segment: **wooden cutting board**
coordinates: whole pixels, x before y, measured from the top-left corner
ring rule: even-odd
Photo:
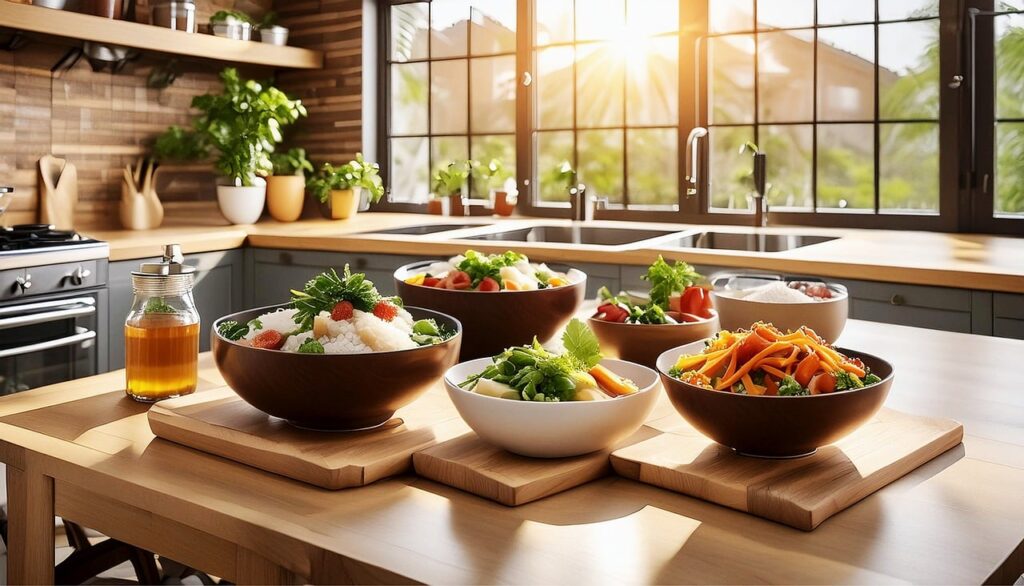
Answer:
[[[549,459],[519,456],[484,442],[472,431],[458,437],[414,453],[413,459],[416,473],[421,476],[509,506],[517,506],[564,491],[608,475],[611,471],[609,460],[610,449],[574,457]],[[632,436],[623,441],[619,447],[629,445],[654,437],[659,432],[647,427],[643,427]]]
[[[612,467],[622,476],[743,511],[800,529],[810,531],[830,517],[961,443],[964,428],[956,421],[908,415],[884,408],[869,422],[849,436],[804,458],[785,460],[761,459],[737,455],[732,450],[711,441],[677,417],[675,422],[668,418],[650,424],[666,432],[643,442],[617,450],[611,456]]]
[[[376,429],[357,432],[320,432],[301,429],[261,412],[242,400],[228,386],[158,403],[148,413],[150,427],[156,436],[193,448],[324,488],[337,489],[366,485],[382,478],[411,470],[414,452],[463,434],[468,429],[443,393],[432,390],[418,400],[398,411],[393,419]]]

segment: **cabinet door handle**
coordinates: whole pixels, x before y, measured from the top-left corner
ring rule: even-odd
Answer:
[[[890,299],[890,304],[896,306],[901,306],[905,304],[905,299],[902,295],[894,294]]]

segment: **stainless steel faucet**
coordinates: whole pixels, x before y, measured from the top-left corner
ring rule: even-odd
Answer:
[[[767,227],[769,208],[766,196],[766,154],[758,149],[753,156],[753,175],[755,191],[753,195],[753,223],[754,227]]]
[[[608,203],[608,197],[587,196],[586,191],[586,186],[581,183],[569,189],[571,213],[572,220],[578,222],[588,222],[594,219],[596,210],[601,209],[605,209]]]

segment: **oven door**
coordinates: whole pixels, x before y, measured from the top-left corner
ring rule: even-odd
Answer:
[[[0,305],[0,396],[96,374],[98,370],[97,332],[99,325],[99,306],[101,299],[97,292],[77,292],[73,295],[60,298],[39,299],[13,305]]]

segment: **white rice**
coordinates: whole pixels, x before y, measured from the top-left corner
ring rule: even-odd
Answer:
[[[414,318],[403,308],[399,308],[398,315],[389,323],[377,317],[372,313],[355,310],[351,320],[332,321],[328,312],[320,312],[319,317],[327,321],[327,334],[318,338],[326,354],[343,354],[364,353],[378,351],[392,351],[415,348],[417,344],[410,339]],[[295,309],[280,309],[257,317],[263,328],[251,329],[244,338],[250,340],[263,331],[270,330],[286,333],[296,329],[294,319]],[[312,337],[312,331],[307,331],[287,337],[281,351],[297,352],[300,345]]]
[[[749,301],[768,303],[812,303],[818,300],[798,290],[789,287],[785,282],[775,281],[770,283],[749,289],[741,290],[730,290],[718,291],[718,293],[726,296]]]

